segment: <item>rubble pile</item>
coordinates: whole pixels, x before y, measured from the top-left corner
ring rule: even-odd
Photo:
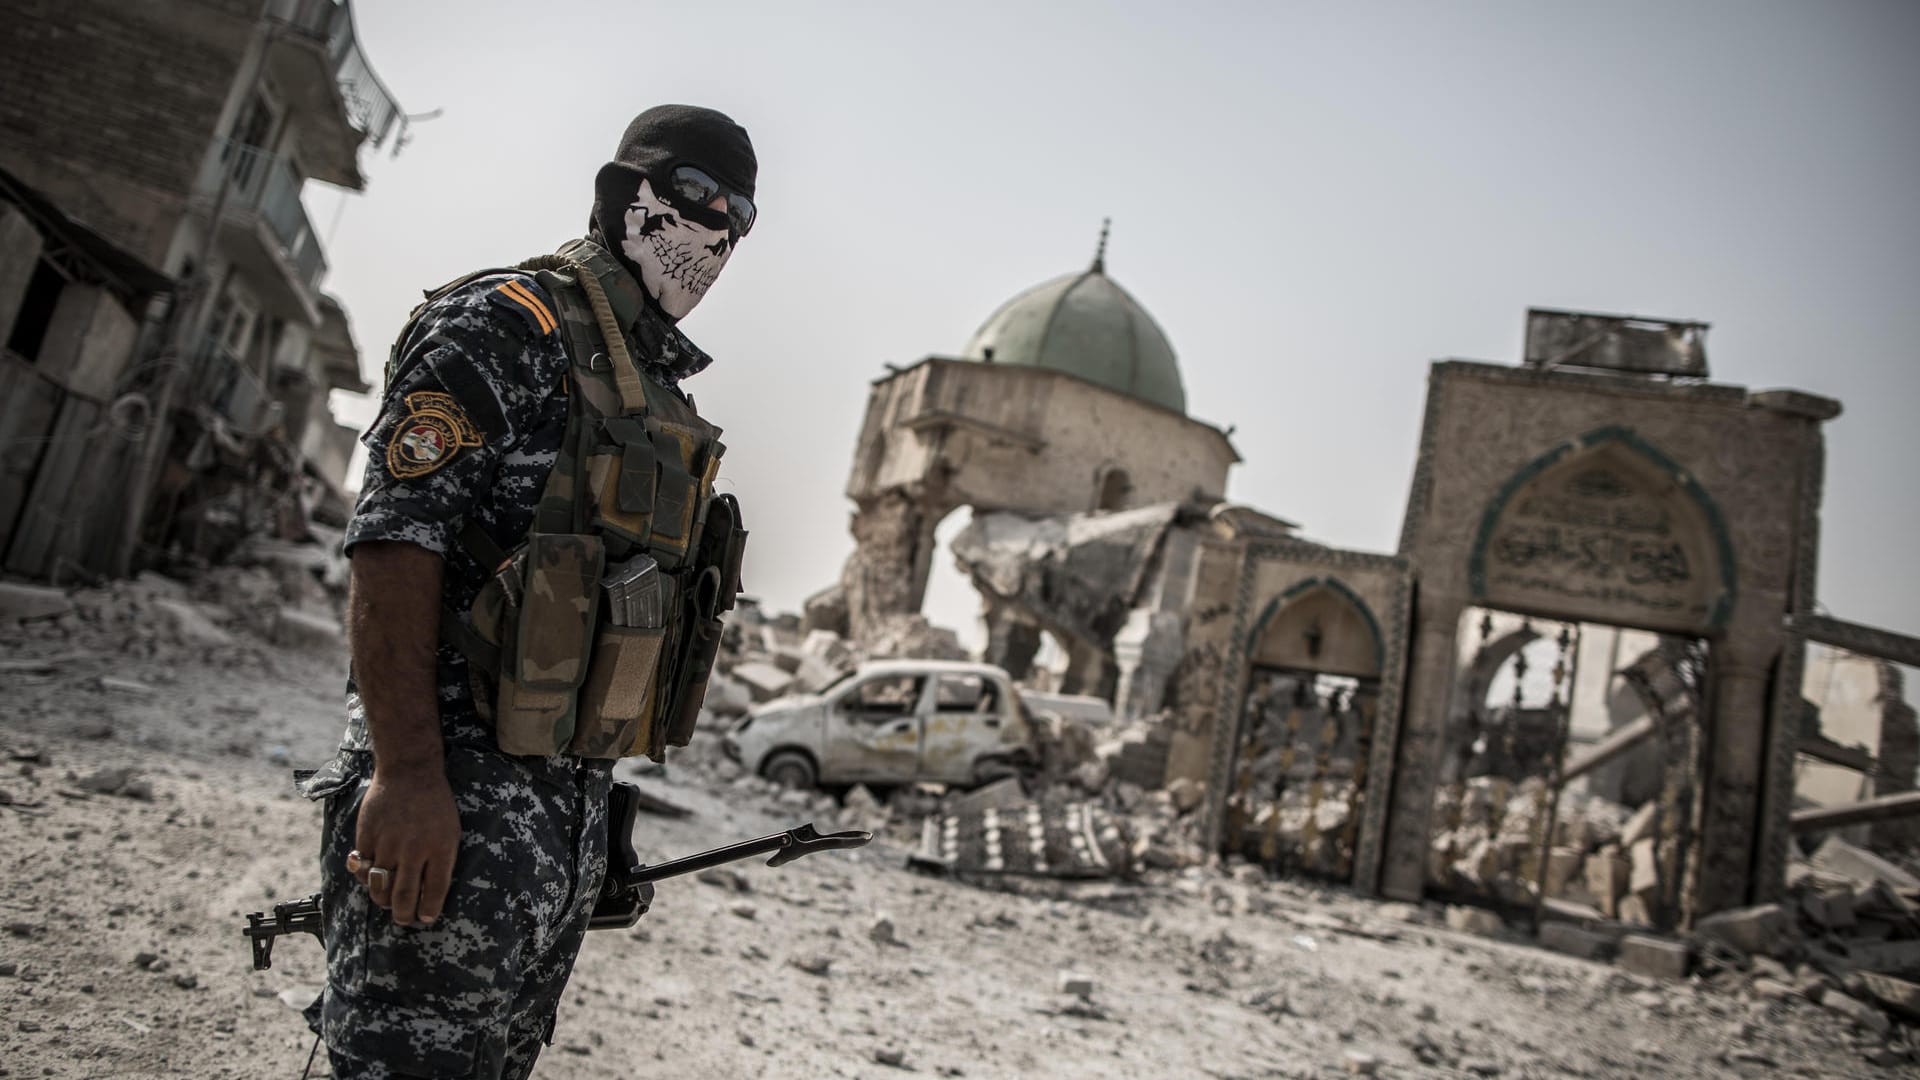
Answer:
[[[1435,809],[1437,826],[1429,854],[1428,883],[1447,893],[1485,898],[1519,908],[1537,902],[1543,879],[1547,899],[1564,917],[1616,920],[1628,926],[1650,927],[1668,922],[1680,864],[1680,842],[1671,829],[1661,829],[1661,804],[1651,800],[1634,809],[1574,792],[1565,793],[1553,822],[1553,842],[1547,849],[1544,876],[1538,861],[1548,805],[1546,780],[1536,777],[1514,782],[1496,777],[1477,777],[1439,789]]]
[[[149,571],[94,587],[66,590],[9,583],[0,584],[0,641],[54,643],[69,651],[151,660],[188,656],[226,665],[263,657],[261,643],[337,650],[343,641],[338,610],[344,599],[344,576],[329,578],[326,558],[316,550],[315,555],[249,564],[223,565],[193,572],[189,581]]]

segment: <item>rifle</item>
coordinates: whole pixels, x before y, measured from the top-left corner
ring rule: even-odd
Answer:
[[[810,822],[785,831],[713,849],[652,866],[641,863],[630,839],[640,801],[639,790],[628,782],[614,782],[609,795],[609,864],[587,928],[592,929],[619,929],[633,926],[650,907],[654,882],[771,852],[767,865],[774,868],[818,851],[859,848],[872,840],[871,831],[848,831],[820,834]],[[285,934],[310,933],[324,944],[320,893],[275,904],[271,913],[249,912],[243,935],[250,940],[255,971],[269,969],[274,939]]]

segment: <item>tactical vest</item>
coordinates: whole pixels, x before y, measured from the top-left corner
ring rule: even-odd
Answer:
[[[644,755],[660,762],[667,746],[685,746],[691,737],[721,639],[721,615],[735,604],[745,537],[736,500],[711,490],[723,454],[720,429],[700,418],[690,403],[649,377],[633,358],[630,338],[606,300],[599,275],[625,272],[603,248],[576,240],[555,254],[521,263],[554,299],[570,362],[566,383],[569,421],[527,537],[503,552],[472,522],[459,535],[481,566],[494,568],[468,612],[442,611],[442,632],[470,660],[477,709],[494,723],[500,750],[515,755],[569,754],[597,759]],[[441,295],[493,270],[461,278],[433,294]]]

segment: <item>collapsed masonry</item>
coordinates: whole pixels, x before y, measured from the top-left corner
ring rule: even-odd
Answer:
[[[1224,502],[1226,472],[1238,459],[1224,431],[1188,418],[1170,345],[1097,259],[1093,269],[1036,287],[994,313],[959,358],[931,357],[874,383],[849,482],[856,549],[837,584],[808,603],[808,622],[871,643],[919,613],[940,521],[958,507],[973,511],[951,552],[981,596],[989,660],[1025,676],[1044,636],[1066,655],[1062,689],[1107,697],[1120,715],[1153,723],[1166,755],[1162,779],[1201,789],[1207,848],[1403,899],[1450,898],[1521,916],[1678,931],[1714,913],[1786,897],[1799,813],[1824,802],[1895,798],[1848,837],[1890,852],[1912,838],[1900,793],[1912,790],[1920,737],[1898,688],[1880,678],[1872,731],[1831,731],[1848,707],[1823,706],[1807,683],[1811,642],[1912,664],[1913,639],[1814,616],[1824,423],[1839,415],[1839,403],[1793,390],[1756,392],[1708,381],[1703,324],[1548,311],[1529,312],[1527,360],[1519,368],[1451,360],[1432,366],[1424,434],[1398,552],[1387,556],[1309,543],[1288,522]]]

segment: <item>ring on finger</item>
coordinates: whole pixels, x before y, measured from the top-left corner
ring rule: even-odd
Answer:
[[[392,872],[386,868],[374,867],[367,871],[368,885],[370,889],[377,885],[384,887],[390,884]]]

